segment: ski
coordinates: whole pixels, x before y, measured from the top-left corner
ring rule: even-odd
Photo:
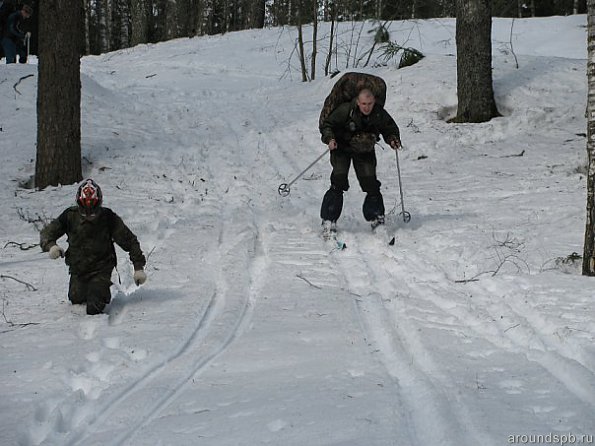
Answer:
[[[338,238],[336,232],[335,234],[331,236],[331,241],[334,242],[334,248],[337,250],[343,250],[347,248],[347,247],[346,243]]]
[[[388,232],[385,225],[384,216],[371,222],[371,228],[373,233],[379,238],[387,242],[389,246],[394,246],[395,242],[395,236],[389,236]]]
[[[347,247],[345,242],[338,238],[337,233],[336,222],[323,221],[322,226],[322,237],[326,242],[332,244],[333,250],[343,250]]]

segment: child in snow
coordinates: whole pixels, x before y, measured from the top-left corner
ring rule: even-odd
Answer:
[[[92,179],[85,179],[79,187],[76,196],[76,206],[68,207],[59,217],[42,229],[40,236],[40,243],[43,251],[48,252],[51,259],[65,257],[65,262],[69,267],[70,279],[68,297],[73,304],[86,304],[87,315],[101,314],[111,299],[111,274],[117,263],[114,242],[128,253],[135,270],[133,278],[137,286],[146,282],[146,275],[143,269],[146,261],[136,236],[111,209],[102,207],[102,190]],[[57,244],[57,240],[66,234],[69,247],[66,252]]]

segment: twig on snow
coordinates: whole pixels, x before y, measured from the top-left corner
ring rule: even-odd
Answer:
[[[317,289],[322,289],[321,287],[316,285],[311,282],[306,278],[299,274],[298,274],[295,276],[303,280],[311,286]]]
[[[517,324],[516,324],[504,330],[505,333],[512,329],[516,328],[516,327],[520,326],[520,323],[519,323]]]
[[[454,283],[465,283],[476,282],[480,280],[476,277],[478,276],[474,276],[473,278],[469,279],[465,279],[455,280]],[[484,273],[479,273],[482,274]]]
[[[21,94],[21,93],[17,88],[18,86],[21,82],[22,81],[30,77],[31,77],[35,76],[33,74],[29,74],[29,75],[21,77],[13,86],[13,88],[20,96]]]
[[[512,18],[512,21],[510,29],[510,36],[509,41],[511,52],[513,55],[515,60],[516,68],[517,70],[519,67],[518,59],[514,51],[512,40],[514,23],[515,23],[515,18]]]
[[[502,158],[519,157],[523,157],[525,152],[525,150],[522,150],[520,153],[516,154],[508,155],[504,155],[500,157]]]
[[[6,316],[5,310],[6,304],[6,299],[2,298],[2,309],[1,313],[3,318],[7,324],[11,327],[25,327],[31,325],[39,325],[39,323],[20,323],[16,324],[9,320]],[[3,330],[5,331],[0,331],[0,333],[6,333],[14,330]]]
[[[0,279],[10,279],[15,280],[15,281],[25,285],[28,290],[33,291],[37,291],[37,288],[36,288],[32,285],[26,282],[12,276],[2,274],[1,276],[0,274]]]
[[[18,246],[20,250],[28,250],[33,248],[39,246],[39,244],[27,244],[10,241],[5,244],[3,248],[5,249],[9,246]]]

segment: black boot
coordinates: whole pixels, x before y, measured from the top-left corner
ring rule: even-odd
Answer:
[[[363,214],[365,219],[370,222],[378,220],[381,216],[384,222],[385,207],[384,209],[383,198],[379,191],[378,193],[372,194],[367,194],[363,204]]]
[[[332,222],[337,221],[341,214],[343,205],[343,191],[339,189],[334,186],[332,186],[325,194],[322,202],[320,214],[322,220],[328,220]]]

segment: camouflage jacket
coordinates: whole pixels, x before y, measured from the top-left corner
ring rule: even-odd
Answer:
[[[128,253],[135,270],[142,269],[145,265],[146,261],[137,238],[131,230],[127,227],[119,216],[110,209],[102,207],[96,218],[92,220],[86,220],[80,213],[76,205],[65,210],[59,217],[42,229],[40,236],[40,244],[43,251],[49,251],[59,238],[66,234],[68,239],[68,248],[65,254],[65,259],[71,274],[82,275],[100,272],[111,272],[117,263],[114,242]]]
[[[381,134],[388,145],[394,139],[400,140],[400,131],[392,117],[380,105],[376,104],[369,116],[361,114],[355,99],[349,103],[344,103],[337,107],[324,121],[320,129],[322,142],[328,144],[330,140],[335,139],[339,149],[357,152],[370,152],[374,150],[374,146]]]

